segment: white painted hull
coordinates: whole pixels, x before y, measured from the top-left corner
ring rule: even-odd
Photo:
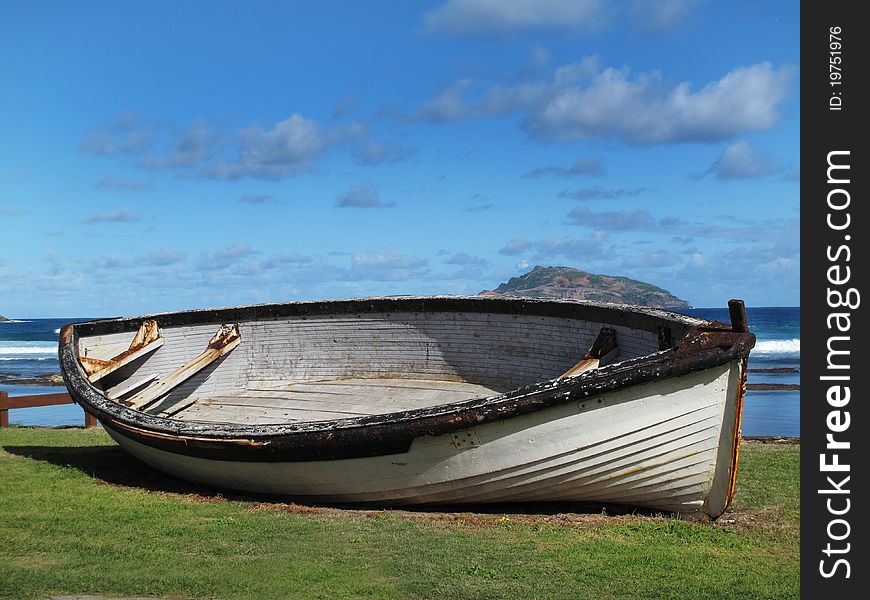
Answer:
[[[583,501],[628,504],[696,517],[717,517],[728,505],[738,441],[742,361],[737,360],[712,368],[634,386],[441,435],[416,437],[407,452],[358,458],[296,462],[238,462],[183,455],[145,445],[112,428],[107,429],[122,447],[148,464],[177,477],[217,487],[259,493],[284,495],[305,502],[374,503],[395,505],[546,501]]]

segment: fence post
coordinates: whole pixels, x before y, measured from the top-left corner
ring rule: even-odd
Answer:
[[[92,428],[97,426],[97,421],[95,417],[91,414],[85,411],[85,428]]]
[[[9,420],[8,409],[4,408],[0,408],[0,428],[4,428],[9,427]],[[0,391],[0,406],[8,397],[8,392]]]

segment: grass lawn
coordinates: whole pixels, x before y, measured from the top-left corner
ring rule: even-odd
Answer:
[[[357,510],[275,503],[238,496],[225,496],[166,477],[125,454],[102,430],[13,428],[0,430],[0,598],[44,598],[57,593],[199,598],[595,598],[797,598],[799,594],[799,446],[744,443],[734,506],[713,525],[653,516],[612,516],[523,508],[523,512],[432,512]]]

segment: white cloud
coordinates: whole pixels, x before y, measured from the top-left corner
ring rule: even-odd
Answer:
[[[112,255],[110,256],[104,256],[95,258],[91,262],[91,268],[99,270],[115,270],[129,266],[117,255]]]
[[[414,149],[395,141],[373,139],[360,121],[326,130],[318,122],[299,113],[294,113],[270,127],[254,125],[235,130],[211,125],[204,119],[198,119],[185,128],[166,122],[144,122],[132,115],[123,115],[102,128],[86,132],[82,140],[82,150],[95,155],[119,157],[124,156],[134,157],[130,164],[143,169],[173,171],[181,178],[232,180],[248,178],[271,180],[280,180],[314,170],[319,160],[330,150],[339,149],[349,153],[359,165],[370,166],[405,160],[414,154]],[[105,177],[98,184],[99,189],[134,189],[138,183]]]
[[[691,18],[707,0],[636,0],[613,3],[600,0],[448,0],[425,14],[425,24],[430,30],[452,35],[500,34],[541,29],[555,29],[589,32],[618,24],[622,26],[628,23],[640,29],[655,32],[671,31]]]
[[[255,252],[248,244],[234,244],[211,253],[203,254],[200,259],[198,265],[201,269],[208,270],[223,270],[236,265],[245,259],[253,256]]]
[[[359,165],[372,166],[387,163],[393,163],[403,161],[413,155],[413,150],[400,144],[395,142],[375,140],[370,140],[353,150],[354,157]]]
[[[428,272],[428,260],[406,255],[396,250],[382,250],[375,252],[355,252],[352,256],[350,273],[348,278],[352,280],[397,281],[404,281],[423,276]]]
[[[136,258],[136,263],[141,265],[163,267],[177,264],[183,262],[186,257],[184,252],[164,248],[156,251],[152,251]]]
[[[589,238],[553,238],[537,240],[531,244],[534,249],[533,259],[538,260],[545,260],[560,256],[585,262],[606,256],[604,243],[608,240],[606,234],[601,231],[595,231]]]
[[[249,204],[266,204],[278,202],[275,196],[267,194],[244,194],[239,198],[239,202]]]
[[[463,93],[473,86],[473,81],[469,79],[463,79],[449,87],[436,97],[426,103],[413,114],[411,118],[433,122],[448,122],[480,116],[480,110],[470,106],[463,97]]]
[[[570,190],[562,190],[558,195],[562,197],[583,201],[587,200],[614,199],[637,196],[651,190],[649,187],[631,188],[604,188],[600,186],[595,186]]]
[[[433,30],[450,34],[466,34],[497,33],[536,28],[553,28],[596,29],[605,17],[605,4],[599,0],[449,0],[425,14],[425,20],[427,27]]]
[[[604,174],[603,158],[595,156],[577,158],[569,167],[554,166],[540,167],[532,170],[526,173],[525,177],[533,178],[551,175],[561,177],[590,176],[598,177]]]
[[[651,72],[632,77],[627,69],[607,68],[595,75],[588,84],[557,90],[529,116],[524,126],[531,134],[548,139],[563,141],[607,137],[620,137],[631,144],[646,144],[680,142],[708,142],[722,140],[744,132],[763,130],[774,126],[779,118],[779,106],[788,95],[793,70],[785,68],[776,69],[769,63],[760,63],[753,66],[737,68],[694,93],[688,81],[671,87],[666,85],[658,72]]]
[[[219,179],[236,179],[246,177],[269,179],[279,179],[313,169],[314,160],[324,153],[328,145],[327,139],[317,123],[304,117],[300,113],[295,113],[288,118],[278,123],[270,130],[265,130],[258,126],[249,127],[240,131],[237,135],[237,154],[235,158],[227,160],[220,159],[205,170],[207,176]]]
[[[81,146],[83,152],[100,156],[116,156],[142,153],[150,149],[159,134],[158,127],[142,123],[138,116],[128,112],[120,115],[102,129],[90,131],[84,135]]]
[[[522,254],[526,252],[529,249],[530,245],[529,241],[525,238],[513,238],[507,242],[503,248],[498,253],[511,256]]]
[[[607,240],[606,234],[601,231],[595,231],[587,238],[547,238],[530,241],[525,238],[515,238],[507,242],[498,253],[511,256],[530,254],[536,260],[549,260],[559,257],[564,257],[581,260],[589,260],[602,257],[604,252],[604,245]],[[524,259],[522,263],[529,264]]]
[[[444,273],[432,277],[436,279],[455,280],[480,280],[485,278],[490,266],[490,262],[484,258],[468,254],[464,252],[457,252],[442,261],[444,264],[457,266],[458,270],[448,273]]]
[[[630,10],[631,15],[641,28],[650,31],[664,32],[673,30],[692,17],[699,7],[706,4],[706,0],[634,0],[631,5]]]
[[[742,140],[729,145],[722,154],[712,164],[708,172],[720,180],[751,179],[757,178],[774,173],[776,169],[769,158],[761,154],[746,142]]]
[[[264,269],[282,268],[290,266],[298,266],[313,263],[314,259],[310,256],[297,253],[293,253],[289,254],[273,255],[261,263]]]
[[[623,268],[631,269],[644,268],[661,268],[673,266],[680,262],[680,254],[667,249],[655,249],[639,254],[630,256],[625,258],[622,264]]]
[[[336,198],[335,206],[341,208],[386,208],[393,207],[394,203],[390,202],[386,203],[382,202],[376,188],[369,183],[364,183],[351,187],[348,191],[341,194]]]
[[[486,259],[468,254],[464,252],[458,252],[443,261],[446,264],[465,266],[485,266],[489,263]]]
[[[169,152],[162,155],[152,155],[144,157],[140,162],[140,166],[157,169],[164,168],[191,168],[213,159],[220,154],[229,142],[223,134],[209,128],[205,121],[201,119],[195,122],[181,133],[173,136],[170,142]]]
[[[116,177],[110,174],[106,174],[95,184],[95,188],[99,190],[124,191],[142,191],[152,188],[149,183],[122,177]]]
[[[495,84],[485,88],[468,79],[459,81],[412,113],[409,119],[433,122],[447,122],[517,113],[524,116],[522,127],[531,135],[543,140],[564,142],[582,139],[619,138],[630,144],[649,144],[722,141],[743,133],[767,129],[778,123],[780,106],[789,94],[793,70],[785,67],[776,69],[769,62],[737,68],[694,92],[691,82],[669,84],[658,71],[632,75],[627,68],[599,68],[596,57],[587,57],[583,61],[555,69],[549,82],[522,82],[511,85]]]
[[[625,211],[610,211],[596,212],[584,207],[577,207],[568,213],[568,218],[575,224],[605,231],[637,231],[650,230],[656,228],[656,221],[648,211],[640,209]]]
[[[92,215],[83,222],[87,224],[108,223],[129,223],[141,221],[141,216],[138,214],[127,209],[121,209],[121,210],[110,212],[99,212]]]

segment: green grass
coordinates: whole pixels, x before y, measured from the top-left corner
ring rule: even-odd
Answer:
[[[652,516],[606,516],[591,514],[435,513],[429,512],[349,510],[264,502],[248,498],[227,498],[161,475],[123,453],[101,430],[56,430],[13,428],[0,431],[0,598],[40,598],[63,593],[210,598],[772,598],[798,598],[799,520],[799,446],[744,444],[735,507],[713,525]]]

